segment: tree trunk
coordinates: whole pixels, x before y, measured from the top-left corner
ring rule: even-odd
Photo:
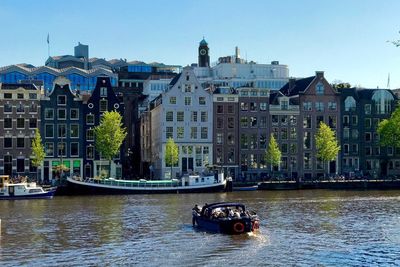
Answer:
[[[109,160],[109,171],[108,175],[109,177],[108,178],[112,177],[111,176],[111,164],[112,160]]]

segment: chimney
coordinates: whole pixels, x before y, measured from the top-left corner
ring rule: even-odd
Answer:
[[[295,86],[296,79],[292,77],[290,78],[289,79],[289,85],[288,92],[290,92]]]
[[[319,78],[323,78],[324,76],[324,71],[316,71],[316,77]]]

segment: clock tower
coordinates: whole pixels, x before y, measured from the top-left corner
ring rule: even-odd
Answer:
[[[204,38],[203,38],[199,45],[198,54],[198,66],[201,67],[210,67],[210,61],[208,44],[205,40]]]

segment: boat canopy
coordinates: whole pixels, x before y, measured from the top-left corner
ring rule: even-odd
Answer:
[[[233,202],[220,202],[216,203],[208,204],[202,207],[202,209],[201,213],[205,213],[203,212],[207,209],[212,210],[218,208],[235,207],[240,207],[244,212],[245,210],[245,205],[241,203]]]

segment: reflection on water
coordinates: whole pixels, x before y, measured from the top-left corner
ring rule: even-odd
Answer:
[[[206,194],[148,195],[77,197],[57,197],[51,200],[0,201],[0,218],[2,222],[2,229],[0,237],[0,260],[2,266],[39,265],[49,266],[60,265],[123,265],[132,264],[150,266],[170,265],[185,266],[223,266],[227,265],[282,266],[294,265],[299,266],[319,265],[330,266],[400,265],[400,191],[336,191],[315,190],[311,191],[265,191]],[[236,236],[215,234],[193,229],[191,225],[191,208],[195,205],[221,201],[238,201],[257,211],[261,220],[260,233]]]

